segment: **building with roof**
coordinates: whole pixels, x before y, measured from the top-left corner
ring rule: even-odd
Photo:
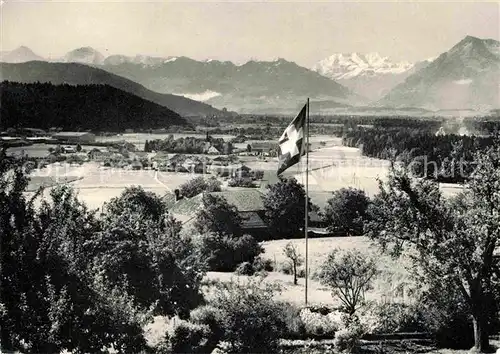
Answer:
[[[219,155],[220,153],[218,149],[213,146],[209,146],[211,147],[209,149],[208,147],[207,154],[214,155]]]
[[[242,228],[244,234],[250,234],[258,240],[263,240],[268,239],[268,226],[265,221],[265,209],[262,197],[262,192],[257,189],[236,189],[226,191],[205,193],[201,193],[191,198],[178,198],[172,193],[165,195],[164,199],[170,214],[184,225],[188,225],[195,221],[197,212],[203,208],[203,194],[209,194],[215,196],[223,197],[230,204],[235,206],[242,220]]]
[[[96,138],[95,134],[87,132],[59,132],[52,135],[52,138],[57,140],[61,142],[72,143],[90,143],[95,142]]]
[[[249,152],[255,155],[272,156],[277,156],[278,149],[278,145],[277,142],[273,141],[257,141],[259,142],[254,142],[250,144],[249,145]]]

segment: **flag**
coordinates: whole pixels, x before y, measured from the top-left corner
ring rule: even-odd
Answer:
[[[278,158],[279,162],[277,174],[280,174],[290,167],[298,163],[301,156],[305,154],[304,143],[305,127],[307,107],[307,103],[297,116],[285,130],[279,140]]]

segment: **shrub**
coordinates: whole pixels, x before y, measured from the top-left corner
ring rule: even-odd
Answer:
[[[300,278],[305,278],[305,268],[301,267],[297,269],[297,277]]]
[[[453,286],[443,287],[430,288],[419,300],[418,304],[422,309],[426,328],[433,334],[437,346],[456,349],[467,349],[474,345],[474,339],[471,320],[467,303],[459,296],[458,289],[453,289]]]
[[[286,302],[281,302],[283,303],[279,303],[280,308],[277,314],[285,324],[285,330],[284,337],[291,339],[305,339],[307,336],[305,325],[301,317],[301,309],[294,305]]]
[[[203,259],[206,259],[209,269],[213,271],[234,271],[239,264],[243,262],[247,262],[252,263],[254,260],[263,250],[259,243],[250,235],[244,235],[240,237],[232,237],[210,233],[201,236],[199,242],[199,250]]]
[[[191,322],[182,321],[176,326],[170,339],[172,353],[203,353],[207,352],[207,345],[210,334],[209,326],[190,323]]]
[[[355,353],[359,351],[360,343],[360,336],[354,331],[350,329],[342,329],[336,333],[334,341],[334,346],[337,351],[343,353]]]
[[[273,300],[275,287],[269,284],[262,284],[252,278],[249,282],[243,285],[234,282],[226,283],[219,283],[215,290],[215,293],[211,304],[221,310],[224,315],[224,341],[228,342],[232,348],[231,352],[244,353],[260,353],[277,352],[278,348],[278,341],[284,332],[285,324],[283,320],[275,314],[279,312],[280,306]]]
[[[238,275],[252,275],[256,272],[255,271],[251,263],[249,262],[244,262],[240,264],[239,264],[235,271]]]
[[[327,315],[323,315],[318,312],[313,312],[307,308],[300,311],[300,316],[304,324],[306,333],[310,337],[333,337],[334,333],[339,330],[340,325],[335,313],[331,313]]]
[[[222,339],[224,334],[223,325],[224,318],[222,313],[219,309],[209,305],[205,305],[197,308],[191,311],[190,316],[190,321],[196,324],[208,326],[210,334],[207,340],[206,347],[209,351],[213,350]]]
[[[231,187],[241,187],[252,188],[256,187],[251,179],[252,178],[240,177],[235,177],[230,180],[229,179],[228,186]]]
[[[258,256],[254,259],[253,263],[253,267],[256,272],[260,272],[263,271],[268,272],[272,272],[274,269],[274,264],[272,260],[268,259],[263,259],[262,257]]]
[[[383,304],[376,304],[371,311],[375,321],[375,325],[372,331],[378,333],[408,332],[425,331],[427,330],[423,313],[420,306],[403,304],[404,303],[387,303]]]
[[[288,262],[284,262],[286,263],[280,263],[279,266],[279,271],[287,275],[293,274],[293,269],[292,265]]]
[[[262,180],[264,176],[264,171],[260,170],[256,170],[254,173],[254,176],[256,180]]]
[[[335,334],[334,345],[335,349],[339,352],[348,353],[355,353],[359,352],[360,348],[360,340],[365,331],[363,327],[360,323],[359,318],[355,315],[343,315],[342,318],[343,328]]]

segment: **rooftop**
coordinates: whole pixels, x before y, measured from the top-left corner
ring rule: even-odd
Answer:
[[[231,190],[219,192],[215,192],[209,193],[212,195],[221,196],[225,198],[229,204],[235,205],[239,212],[260,211],[265,209],[262,197],[263,195],[261,191],[257,189],[240,189],[238,190]]]
[[[256,142],[253,142],[250,144],[252,149],[274,149],[278,147],[278,143],[275,141],[260,141]]]
[[[249,217],[247,223],[257,225],[262,221],[257,219],[253,212],[261,211],[265,209],[262,198],[262,193],[257,189],[243,189],[239,190],[233,190],[218,192],[214,192],[208,193],[211,195],[224,197],[228,203],[234,205],[240,213],[241,213]],[[174,194],[168,192],[163,198],[169,211],[175,218],[184,223],[190,220],[202,206],[203,192],[191,198],[184,198],[177,201],[176,202]]]

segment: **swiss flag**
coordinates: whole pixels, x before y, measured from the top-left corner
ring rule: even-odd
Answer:
[[[305,153],[304,145],[306,115],[307,113],[307,103],[297,116],[285,130],[279,140],[279,145],[278,154],[279,162],[277,174],[280,174],[290,167],[296,164],[300,161],[300,157]]]

